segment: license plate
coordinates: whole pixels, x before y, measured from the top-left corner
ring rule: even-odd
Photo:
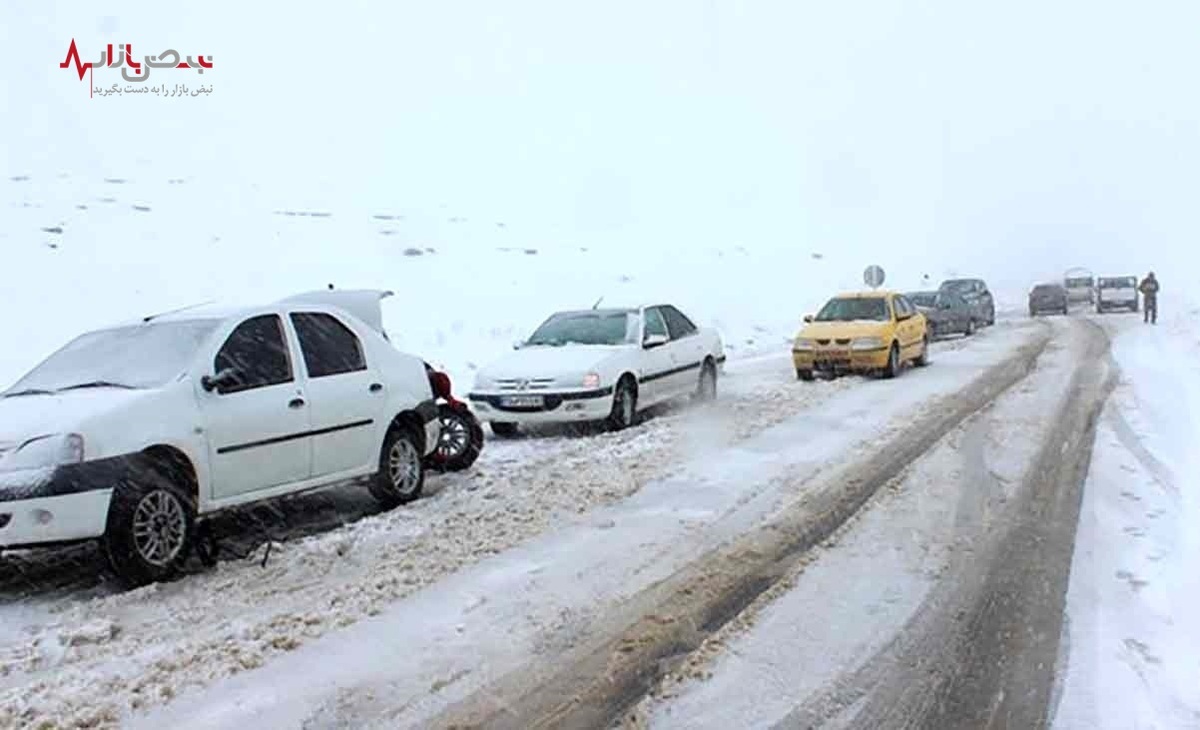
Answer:
[[[544,402],[543,396],[537,395],[519,395],[515,396],[505,396],[501,398],[501,405],[508,407],[539,407],[543,406]]]

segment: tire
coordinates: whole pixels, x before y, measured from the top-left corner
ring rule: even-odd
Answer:
[[[717,397],[717,371],[715,365],[712,360],[706,359],[702,366],[696,393],[694,395],[694,399],[698,402],[703,403],[707,403],[715,401]]]
[[[970,337],[974,335],[976,330],[975,320],[973,318],[968,320],[968,322],[964,332],[964,337]]]
[[[380,454],[379,469],[370,484],[370,492],[385,509],[391,509],[419,498],[423,489],[425,474],[425,466],[418,445],[419,440],[410,428],[402,426],[393,426],[385,438]]]
[[[796,371],[797,379],[801,381],[810,382],[814,380],[815,378],[814,372],[811,370],[797,369]]]
[[[109,566],[120,582],[129,588],[170,580],[178,574],[193,548],[196,536],[195,506],[191,494],[148,465],[135,468],[117,485],[110,503],[105,533],[101,540],[103,553]]]
[[[635,425],[637,414],[637,396],[636,387],[629,376],[623,376],[618,382],[614,392],[612,410],[606,422],[607,426],[614,431],[620,431]]]
[[[899,375],[901,367],[899,349],[897,344],[893,343],[890,348],[888,362],[882,373],[883,379],[894,379]]]
[[[466,470],[476,461],[482,450],[484,439],[483,429],[478,420],[469,412],[444,403],[439,405],[439,417],[441,425],[441,436],[437,448],[426,459],[426,468],[441,472]]]
[[[512,438],[518,436],[519,430],[517,423],[501,422],[494,421],[489,424],[493,432],[497,437],[504,438]]]
[[[912,361],[916,367],[927,367],[931,362],[929,354],[929,337],[924,338],[921,354]]]

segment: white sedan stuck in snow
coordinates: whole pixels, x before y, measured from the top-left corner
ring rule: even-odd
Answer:
[[[387,507],[419,497],[424,479],[422,459],[438,446],[440,427],[430,377],[422,360],[393,349],[383,332],[379,300],[388,293],[373,291],[319,291],[264,306],[232,309],[194,308],[84,334],[50,356],[0,396],[0,550],[96,539],[115,573],[130,586],[166,579],[178,571],[197,539],[197,520],[218,510],[367,476],[371,492]]]
[[[725,360],[721,338],[714,330],[698,327],[673,305],[653,305],[634,308],[600,309],[560,312],[551,316],[509,355],[481,370],[469,399],[481,419],[489,421],[493,432],[500,436],[514,436],[520,424],[605,422],[614,430],[634,425],[639,411],[686,395],[709,401],[716,397],[717,377]]]

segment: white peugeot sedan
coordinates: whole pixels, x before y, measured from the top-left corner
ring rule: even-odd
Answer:
[[[124,583],[134,586],[169,578],[178,571],[197,538],[197,520],[223,509],[367,476],[371,492],[388,508],[418,498],[424,482],[423,457],[436,448],[441,431],[433,390],[423,360],[394,350],[383,333],[380,300],[390,292],[329,290],[309,293],[264,306],[230,309],[192,308],[84,334],[60,349],[0,395],[0,550],[98,539],[111,568]]]
[[[725,360],[721,338],[714,330],[698,327],[675,306],[662,304],[631,308],[570,311],[553,314],[510,354],[480,371],[468,400],[497,436],[512,436],[524,424],[606,422],[613,430],[632,426],[641,410],[685,395],[708,401],[716,397],[717,377]]]

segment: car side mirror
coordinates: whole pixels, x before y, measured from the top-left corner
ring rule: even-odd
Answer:
[[[803,321],[806,323],[811,323],[814,321],[814,317],[812,314],[808,314],[803,316]]]
[[[234,385],[237,383],[239,373],[236,368],[225,368],[211,376],[206,375],[201,378],[201,386],[205,391],[209,392]]]
[[[650,349],[667,344],[668,340],[667,336],[659,334],[653,334],[645,337],[643,341],[643,349]]]

